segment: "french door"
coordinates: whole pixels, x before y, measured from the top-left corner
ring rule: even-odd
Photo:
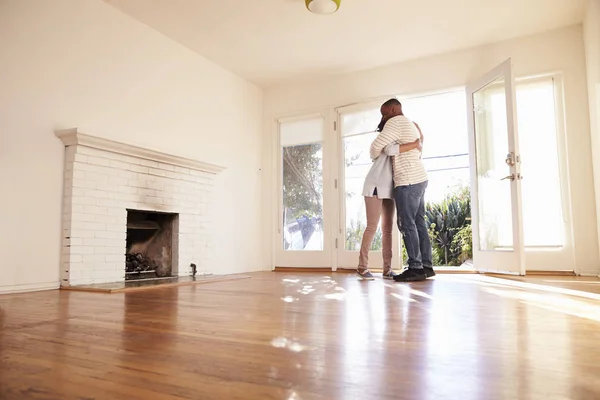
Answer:
[[[311,267],[322,268],[331,266],[332,241],[331,218],[331,192],[327,184],[331,179],[330,165],[332,140],[327,140],[326,125],[328,119],[326,114],[315,114],[292,119],[283,119],[278,121],[277,149],[278,192],[277,201],[278,207],[277,230],[274,246],[274,259],[275,267]]]
[[[274,267],[356,268],[362,236],[366,223],[363,184],[371,165],[369,147],[376,135],[375,129],[380,119],[379,102],[339,108],[335,117],[333,111],[278,121],[276,148],[277,160],[277,227],[274,245]],[[471,181],[473,245],[473,262],[476,269],[486,272],[525,274],[525,260],[521,192],[521,162],[516,124],[515,97],[511,64],[508,60],[466,87]],[[383,263],[381,252],[381,231],[378,230],[369,253],[369,268],[381,268]],[[394,228],[392,267],[400,269],[401,261],[398,229]]]
[[[338,109],[338,122],[336,131],[338,142],[338,174],[340,178],[338,186],[339,212],[337,231],[337,268],[352,269],[357,267],[362,237],[366,224],[366,216],[363,189],[365,178],[372,164],[369,153],[370,145],[377,135],[376,128],[381,118],[380,103],[373,103],[356,106],[343,107]],[[369,269],[383,268],[381,225],[380,223],[369,251]],[[398,229],[393,228],[392,249],[393,254],[392,265],[395,269],[400,269]]]
[[[521,163],[516,118],[514,83],[510,59],[467,86],[467,110],[470,135],[470,149],[473,245],[473,263],[475,268],[483,272],[492,272],[525,275],[525,261],[521,191]]]

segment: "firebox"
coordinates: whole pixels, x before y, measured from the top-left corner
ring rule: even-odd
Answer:
[[[174,262],[173,258],[177,225],[178,214],[133,210],[127,209],[127,218],[125,280],[167,277],[172,276]]]

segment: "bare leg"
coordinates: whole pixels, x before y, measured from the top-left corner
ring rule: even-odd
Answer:
[[[368,254],[381,217],[382,201],[376,196],[372,197],[365,197],[366,212],[367,220],[367,226],[363,234],[359,258],[358,272],[362,272],[368,269]]]

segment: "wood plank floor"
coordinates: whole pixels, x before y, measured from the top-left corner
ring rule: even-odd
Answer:
[[[406,284],[385,281],[359,282],[349,273],[254,273],[250,279],[127,293],[109,294],[57,291],[0,296],[0,400],[26,399],[261,399],[303,400],[312,399],[410,399],[425,400],[600,399],[600,295],[590,288],[598,285],[568,282],[569,291],[563,292],[559,283],[544,285],[539,278],[513,280],[487,276],[445,275],[425,282]]]

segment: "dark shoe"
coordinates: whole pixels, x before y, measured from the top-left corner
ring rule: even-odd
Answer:
[[[433,277],[437,275],[432,267],[425,267],[423,268],[427,278]]]
[[[383,279],[392,280],[398,275],[392,270],[383,273]]]
[[[357,270],[357,275],[360,280],[374,280],[374,277],[371,272],[368,269],[363,271]]]
[[[422,281],[426,279],[427,277],[423,269],[408,268],[401,273],[402,274],[396,275],[393,279],[397,282],[411,282]]]

